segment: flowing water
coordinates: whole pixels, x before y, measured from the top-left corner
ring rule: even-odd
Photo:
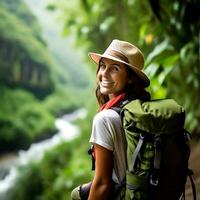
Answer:
[[[54,147],[64,141],[68,141],[76,137],[80,132],[79,128],[71,123],[78,118],[82,118],[86,117],[87,111],[84,109],[80,109],[74,112],[63,116],[63,117],[56,119],[55,124],[55,125],[58,130],[58,131],[55,135],[50,138],[43,141],[37,143],[33,143],[28,150],[21,150],[16,154],[18,155],[11,154],[10,157],[4,158],[4,159],[0,164],[0,196],[6,193],[7,190],[15,184],[15,182],[16,178],[19,173],[17,166],[27,165],[30,162],[36,162],[42,159],[46,151]]]

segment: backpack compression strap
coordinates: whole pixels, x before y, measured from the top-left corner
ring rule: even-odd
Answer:
[[[188,169],[187,172],[187,177],[189,177],[191,185],[193,197],[193,200],[196,200],[196,190],[195,183],[192,176],[194,174],[192,170],[190,169]],[[191,140],[191,134],[186,130],[184,130],[185,142],[187,142]],[[185,187],[182,195],[180,199],[180,200],[184,200],[186,199],[185,196]]]
[[[193,195],[193,200],[196,200],[196,190],[194,181],[192,177],[193,173],[193,171],[189,169],[188,170],[188,174],[191,184]]]
[[[132,156],[132,161],[130,166],[129,167],[130,172],[134,172],[136,164],[137,159],[139,155],[139,153],[142,147],[145,137],[141,134],[140,133],[140,137],[136,148]]]
[[[195,184],[193,178],[192,179],[193,171],[189,169],[188,170],[188,176],[190,180],[192,189],[193,199],[194,200],[196,200],[196,191]],[[185,195],[185,187],[182,195],[180,199],[181,200],[186,200]]]
[[[154,136],[154,155],[153,170],[151,175],[150,176],[150,184],[154,186],[157,186],[159,182],[158,180],[158,176],[160,168],[161,160],[161,149],[162,141],[161,136],[162,135],[158,134]]]
[[[158,184],[158,176],[160,168],[161,160],[161,146],[162,142],[160,134],[154,136],[154,150],[155,152],[153,169],[152,173],[150,177],[150,184],[154,186],[157,186]],[[134,173],[136,166],[137,159],[139,155],[139,153],[141,149],[145,139],[145,136],[141,134],[140,133],[140,137],[138,143],[134,152],[132,156],[132,161],[130,166],[129,167],[130,172]]]

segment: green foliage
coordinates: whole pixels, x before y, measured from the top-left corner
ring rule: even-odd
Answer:
[[[83,62],[82,55],[77,49],[75,49],[70,38],[60,38],[59,33],[56,32],[54,26],[52,26],[52,32],[48,31],[46,38],[47,38],[49,48],[53,58],[54,58],[54,66],[56,66],[56,68],[52,69],[55,71],[54,75],[56,84],[57,83],[59,83],[68,87],[74,87],[74,89],[83,89],[88,88],[91,81],[92,77],[90,77],[90,72],[88,69],[87,65]],[[51,34],[48,33],[50,32]]]
[[[199,125],[200,117],[198,111],[200,109],[199,105],[200,95],[199,91],[200,85],[200,72],[199,68],[200,64],[200,58],[198,53],[199,45],[199,32],[200,24],[198,10],[200,7],[200,3],[196,1],[190,1],[183,3],[177,0],[165,6],[161,6],[165,2],[161,0],[156,3],[151,2],[151,5],[153,12],[160,23],[157,27],[158,32],[162,32],[164,34],[154,35],[156,43],[152,52],[148,55],[146,64],[147,70],[151,76],[153,83],[152,85],[153,93],[157,98],[157,94],[160,89],[155,85],[161,85],[161,90],[165,89],[165,97],[174,98],[186,108],[186,120],[187,128],[192,132],[197,131]],[[159,81],[155,84],[155,78]]]
[[[75,0],[67,4],[65,0],[53,2],[47,8],[53,12],[57,10],[62,11],[62,19],[65,26],[64,33],[76,36],[76,44],[84,50],[86,56],[88,51],[93,51],[102,52],[112,39],[117,38],[129,41],[139,46],[142,50],[146,58],[145,69],[151,80],[150,90],[153,98],[163,98],[167,97],[174,98],[186,108],[187,118],[187,128],[191,131],[195,132],[198,128],[200,119],[199,107],[200,96],[199,89],[200,85],[199,50],[199,15],[197,11],[199,7],[199,1],[187,1],[183,2],[178,0],[172,2],[164,0],[152,1],[128,0],[106,1],[100,0],[96,1],[92,0]],[[44,105],[41,109],[43,114],[38,114],[40,109],[36,109],[36,113],[29,110],[25,103],[20,104],[12,102],[12,109],[8,108],[6,100],[15,98],[0,99],[1,105],[6,105],[0,114],[0,118],[6,125],[7,129],[2,131],[7,131],[6,135],[13,137],[13,127],[15,127],[15,133],[23,132],[21,124],[15,115],[11,116],[11,111],[17,111],[19,107],[24,107],[24,111],[19,112],[21,117],[26,120],[26,116],[28,123],[24,127],[27,132],[36,122],[34,116],[42,115],[46,117],[42,109],[48,110],[52,113],[58,115],[64,110],[68,110],[68,101],[73,103],[74,108],[78,105],[80,101],[90,103],[93,110],[85,120],[76,122],[80,125],[81,131],[81,136],[70,142],[64,143],[48,152],[45,157],[41,162],[28,165],[20,168],[20,174],[14,187],[7,193],[6,200],[18,199],[22,200],[35,199],[39,200],[70,199],[70,192],[74,187],[91,179],[90,167],[90,163],[86,153],[88,146],[88,140],[91,127],[92,116],[95,112],[96,108],[88,93],[88,98],[83,98],[79,90],[73,97],[68,94],[63,93],[63,89],[56,89],[56,93],[45,99]],[[11,28],[10,30],[20,33],[16,26],[10,22],[5,22],[8,18],[13,20],[19,24],[25,32],[25,36],[30,35],[20,20],[17,20],[6,10],[0,12],[1,15],[5,21],[0,21],[0,27],[5,27],[5,23]],[[35,41],[23,39],[19,34],[9,33],[14,39],[15,44],[22,43],[25,47],[25,41]],[[63,78],[65,76],[59,76],[57,80],[66,84],[70,79],[73,80],[69,75],[66,82]],[[28,55],[35,52],[31,47],[26,47],[27,49],[23,55]],[[32,97],[26,97],[30,106],[35,106],[31,102]],[[33,55],[29,55],[35,62],[40,63]],[[3,36],[7,38],[6,31],[2,30]],[[21,102],[25,102],[23,98],[19,98]],[[35,43],[34,47],[41,46]],[[17,40],[16,34],[21,39]],[[26,112],[30,113],[27,118]],[[56,54],[57,58],[59,58],[59,54]],[[33,114],[33,118],[28,117]],[[62,74],[62,70],[58,73]],[[13,126],[13,121],[16,121]],[[73,98],[77,99],[75,102]]]
[[[53,63],[46,45],[41,38],[41,31],[35,17],[31,13],[25,4],[20,0],[13,1],[2,0],[0,4],[0,85],[1,95],[0,102],[2,106],[0,113],[0,150],[10,150],[27,147],[36,140],[50,136],[55,132],[54,121],[56,116],[64,114],[77,108],[83,103],[74,94],[73,89],[69,89],[68,81],[64,75],[68,75],[71,87],[76,84],[85,88],[89,81],[85,81],[85,74],[80,70],[77,72],[73,69],[73,75],[69,75],[67,69],[63,69],[69,62],[62,62],[66,55],[62,49],[57,48],[57,54],[60,66],[60,72],[57,71],[57,63]],[[63,51],[62,55],[59,57],[59,51]],[[59,45],[63,44],[60,39]],[[73,68],[74,63],[71,62]],[[83,92],[77,95],[83,94]],[[42,99],[40,102],[38,99]]]
[[[83,183],[91,180],[92,178],[90,158],[87,153],[87,149],[89,148],[88,140],[91,129],[91,124],[87,122],[92,121],[92,117],[96,109],[93,102],[90,106],[90,112],[86,119],[79,120],[76,122],[81,130],[81,134],[77,137],[71,141],[61,143],[61,144],[55,147],[46,153],[44,158],[40,162],[36,162],[32,161],[28,165],[19,167],[18,169],[20,173],[13,187],[7,192],[6,196],[6,200],[11,200],[15,198],[19,200],[44,200],[48,199],[51,200],[62,199],[60,200],[70,199],[70,194],[73,188]]]
[[[75,93],[69,89],[66,92],[66,89],[61,87],[59,87],[53,94],[48,96],[44,101],[43,103],[45,108],[51,112],[54,116],[60,116],[67,113],[72,111],[80,107],[81,103],[78,98],[74,97],[76,96],[71,94]]]
[[[11,13],[15,15],[19,18],[28,26],[32,29],[35,35],[38,39],[42,41],[41,34],[40,36],[41,30],[41,29],[35,18],[31,13],[27,6],[24,2],[23,0],[14,0],[16,1],[10,0],[1,0],[0,5],[1,8],[2,6],[2,9],[6,9],[7,10]]]
[[[0,52],[0,81],[4,84],[14,87],[19,87],[24,88],[33,92],[38,97],[42,98],[52,91],[55,83],[53,83],[52,78],[52,62],[48,53],[46,46],[44,42],[39,35],[39,26],[36,22],[35,19],[25,5],[19,0],[15,2],[8,2],[4,0],[0,2],[0,41],[1,45]]]
[[[43,185],[41,181],[42,180],[43,172],[40,170],[39,169],[37,164],[33,163],[27,168],[25,167],[18,168],[18,173],[20,170],[23,171],[23,176],[22,174],[19,178],[19,184],[15,184],[15,187],[11,189],[13,190],[5,194],[0,196],[1,200],[8,200],[6,199],[12,200],[16,198],[16,199],[25,200],[33,200],[38,198],[34,195],[40,193],[43,189]],[[29,182],[32,184],[27,184],[27,177],[29,178]],[[34,186],[35,187],[30,187],[30,186]]]
[[[1,106],[0,117],[0,136],[1,150],[17,149],[18,147],[24,148],[28,146],[35,140],[41,137],[41,135],[51,134],[55,131],[54,122],[54,118],[48,111],[44,109],[40,102],[35,99],[32,94],[26,91],[18,89],[14,90],[9,89],[1,86],[1,95],[0,102]]]
[[[19,112],[19,117],[22,122],[23,126],[24,132],[27,133],[32,140],[38,137],[42,133],[50,134],[53,131],[51,130],[55,130],[54,125],[54,120],[55,120],[53,116],[49,114],[49,112],[42,107],[40,104],[35,102],[31,104],[33,105],[27,104],[22,107]]]
[[[22,22],[22,20],[18,18],[14,15],[9,12],[5,9],[0,9],[0,28],[1,32],[0,33],[0,37],[4,39],[6,41],[8,41],[14,45],[24,51],[25,56],[29,55],[28,56],[36,62],[45,64],[44,66],[49,63],[49,58],[44,45],[40,42],[38,42],[33,34],[31,28],[26,25]],[[24,54],[20,55],[23,56],[23,55]]]
[[[74,96],[71,95],[72,91],[67,93],[65,89],[60,89],[53,94],[47,97],[44,101],[40,101],[35,98],[31,93],[21,89],[9,89],[5,87],[1,86],[0,88],[1,92],[0,105],[1,103],[0,120],[0,150],[9,150],[21,148],[26,148],[34,141],[44,137],[48,137],[56,131],[54,126],[55,116],[60,116],[69,112],[71,112],[81,106],[85,106],[83,99],[78,98],[75,94]],[[77,95],[81,95],[84,98],[83,91],[77,91]]]
[[[76,0],[73,7],[64,4],[64,1],[58,4],[54,3],[54,8],[60,9],[65,13],[69,13],[69,15],[64,14],[63,19],[66,25],[64,32],[67,34],[72,33],[77,35],[77,44],[85,47],[87,51],[92,51],[103,52],[112,39],[117,38],[132,42],[141,48],[146,58],[145,70],[150,77],[151,81],[151,85],[149,89],[153,98],[165,98],[167,97],[174,98],[185,107],[188,114],[187,121],[187,128],[193,132],[198,129],[200,118],[198,113],[199,107],[200,95],[199,91],[200,81],[199,77],[200,73],[199,67],[200,63],[199,50],[199,40],[200,18],[198,12],[200,5],[199,1],[190,1],[184,2],[177,0],[172,2],[163,0],[153,1],[141,1],[137,0],[129,1],[111,1],[107,2],[100,0],[96,1],[90,0],[84,1]],[[191,98],[196,100],[191,103]]]
[[[154,50],[150,53],[149,54],[146,61],[146,73],[151,80],[151,87],[150,89],[153,96],[153,98],[161,98],[166,97],[167,91],[165,82],[168,76],[173,69],[176,65],[177,61],[178,60],[180,56],[170,44],[169,41],[165,40],[164,41],[157,45]]]
[[[66,4],[64,0],[59,3],[52,4],[58,9],[62,9],[63,13],[68,13],[68,15],[63,15],[64,25],[65,23],[65,28],[64,32],[67,34],[71,33],[75,35],[77,40],[76,44],[80,47],[86,47],[86,50],[99,51],[103,51],[113,38],[126,38],[130,41],[138,41],[139,37],[139,32],[134,30],[138,30],[138,25],[147,20],[147,17],[137,17],[139,11],[141,15],[145,16],[149,8],[147,3],[143,2],[144,6],[138,1],[123,1],[119,0],[115,1],[110,1],[106,2],[102,0],[96,1],[84,1],[76,0],[71,4]]]

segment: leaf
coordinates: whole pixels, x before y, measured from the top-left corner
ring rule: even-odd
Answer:
[[[50,4],[46,6],[46,9],[50,11],[55,11],[56,10],[56,6],[54,4]]]
[[[139,34],[140,39],[143,39],[145,37],[147,30],[148,27],[146,23],[142,25],[140,29]]]
[[[150,79],[155,76],[155,75],[159,68],[159,64],[157,63],[152,63],[149,65],[148,66],[145,70],[145,72]]]
[[[165,87],[160,85],[157,78],[152,78],[151,81],[151,93],[152,99],[158,99],[165,98],[166,96],[166,92],[167,92]]]
[[[185,58],[188,54],[189,53],[190,53],[193,48],[194,44],[191,42],[188,43],[181,48],[180,53],[180,57],[183,61]]]
[[[163,69],[165,70],[161,71],[163,72],[159,74],[158,79],[159,84],[162,85],[165,80],[167,76],[173,68],[173,66],[170,67],[166,68]]]
[[[157,45],[154,49],[148,56],[146,60],[146,65],[148,65],[155,59],[157,58],[155,57],[164,56],[162,55],[164,52],[168,53],[166,52],[171,52],[173,51],[173,47],[171,46],[167,40],[164,40],[163,42]]]
[[[170,67],[174,66],[177,61],[180,57],[180,54],[178,53],[174,53],[176,54],[172,54],[172,55],[165,58],[162,63],[164,67]]]
[[[101,32],[107,32],[112,24],[114,24],[114,23],[116,20],[114,16],[110,16],[106,18],[103,23],[100,24],[100,28],[99,26]]]

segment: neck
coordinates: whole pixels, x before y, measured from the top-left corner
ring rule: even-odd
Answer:
[[[120,93],[118,94],[110,94],[108,95],[109,99],[110,100],[124,93]]]
[[[123,94],[116,95],[118,96],[112,95],[112,98],[106,103],[100,107],[99,111],[103,110],[104,109],[108,109],[115,106],[118,106],[123,99],[124,101],[125,95],[125,93],[121,93]]]
[[[115,97],[113,94],[110,94],[108,95],[109,99],[110,100]]]

